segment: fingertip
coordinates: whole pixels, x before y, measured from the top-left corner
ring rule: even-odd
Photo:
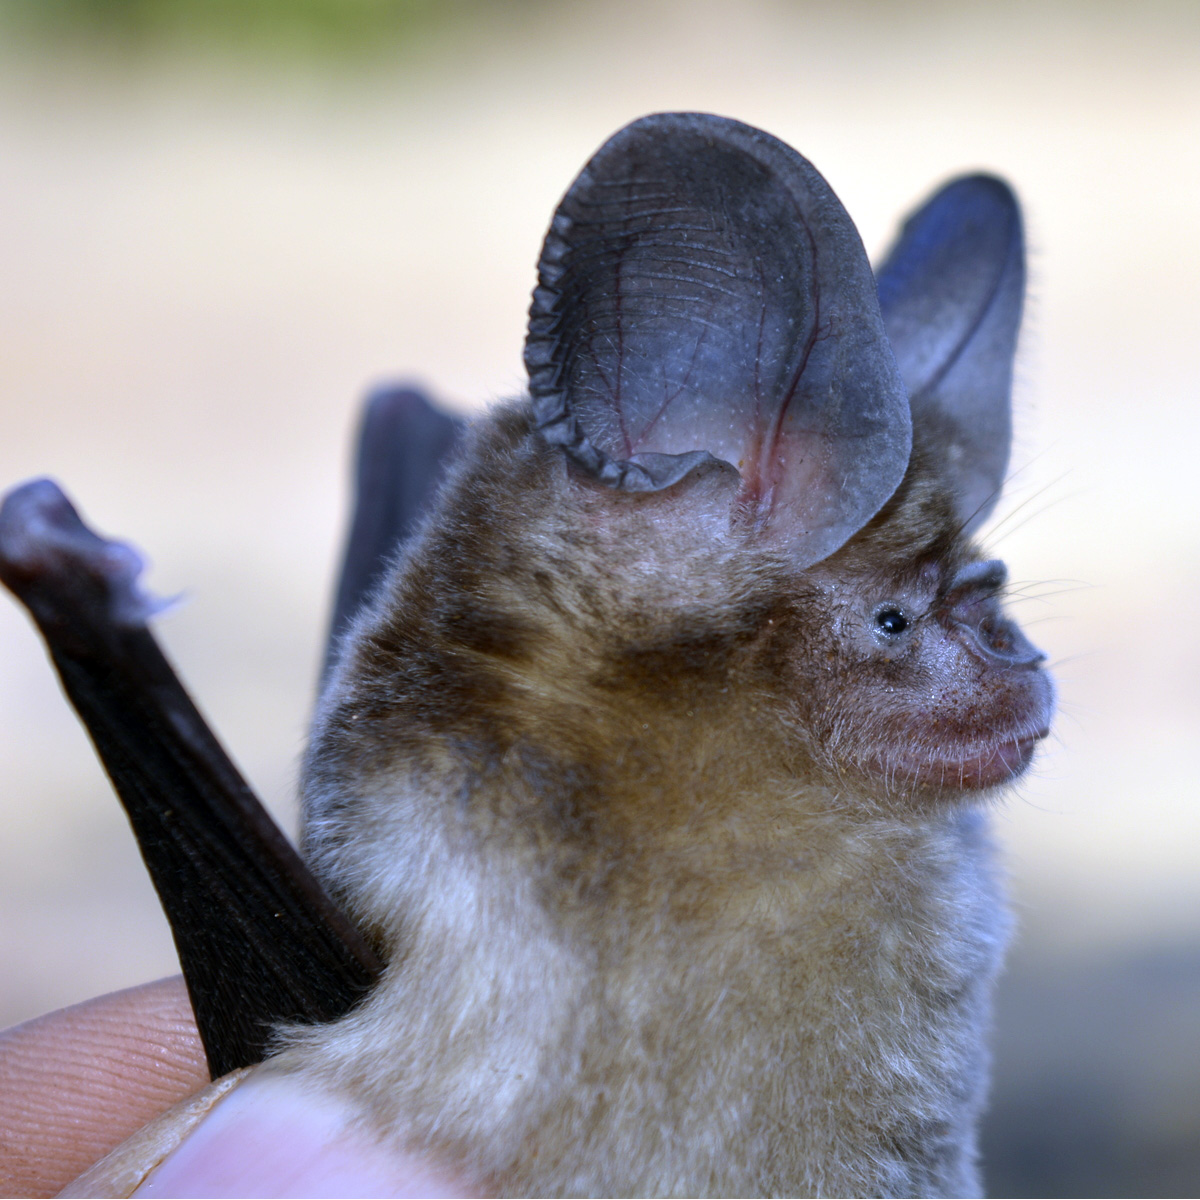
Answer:
[[[45,1195],[54,1193],[160,1113],[208,1082],[207,1066],[182,978],[178,976],[95,998],[0,1032],[0,1110],[4,1115],[0,1163],[0,1195]]]
[[[147,1177],[134,1195],[152,1197],[309,1197],[332,1196],[393,1197],[444,1197],[476,1194],[451,1173],[422,1158],[401,1152],[379,1141],[357,1122],[353,1107],[334,1093],[306,1088],[296,1077],[258,1071],[219,1102],[178,1149]]]

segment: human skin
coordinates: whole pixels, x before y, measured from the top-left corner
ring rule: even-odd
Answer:
[[[54,1195],[78,1175],[153,1118],[210,1081],[207,1066],[182,977],[173,977],[92,999],[0,1032],[0,1161],[0,1194],[25,1197]]]
[[[0,1032],[0,1194],[18,1197],[53,1196],[148,1122],[209,1083],[209,1072],[182,977],[173,977],[90,1000]],[[448,1171],[387,1150],[352,1128],[354,1113],[335,1097],[295,1093],[285,1082],[268,1078],[248,1081],[223,1100],[137,1193],[191,1196],[354,1194],[384,1196],[468,1195],[468,1188]]]

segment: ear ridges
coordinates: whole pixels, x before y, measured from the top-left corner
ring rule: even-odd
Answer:
[[[547,235],[531,309],[526,355],[535,418],[544,436],[600,482],[634,492],[669,487],[704,465],[727,463],[741,474],[743,507],[754,513],[754,522],[808,563],[826,556],[870,518],[896,487],[909,460],[909,411],[879,316],[874,284],[854,226],[821,176],[793,150],[765,133],[724,118],[701,114],[660,114],[632,123],[602,146],[564,196]]]
[[[557,286],[568,272],[564,262],[570,255],[574,220],[560,209],[550,224],[539,265],[539,286],[535,289],[530,311],[525,357],[537,427],[548,442],[562,446],[576,463],[599,482],[627,491],[657,491],[679,482],[699,466],[719,461],[704,451],[675,455],[630,455],[622,460],[602,453],[587,436],[568,403],[568,393],[563,384],[562,341],[557,335],[562,322],[558,308],[564,296]],[[573,185],[572,192],[589,190],[593,182],[586,167]]]

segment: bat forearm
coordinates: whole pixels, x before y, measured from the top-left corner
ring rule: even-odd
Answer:
[[[43,479],[12,491],[0,512],[0,578],[27,607],[44,638],[67,695],[84,724],[130,820],[171,925],[214,1076],[261,1059],[274,1025],[281,1021],[323,1021],[339,1016],[371,984],[381,968],[375,955],[324,892],[255,797],[191,701],[144,622],[156,607],[136,586],[140,560],[131,547],[103,539],[87,528],[57,485]]]

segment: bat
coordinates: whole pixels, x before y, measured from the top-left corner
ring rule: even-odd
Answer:
[[[271,830],[153,645],[130,550],[89,534],[51,483],[14,491],[0,514],[0,577],[31,609],[132,819],[171,921],[214,1074],[257,1062],[349,1097],[377,1137],[454,1162],[499,1194],[978,1195],[976,1126],[985,1095],[990,996],[1010,925],[987,831],[986,807],[1029,766],[1051,723],[1055,694],[1042,656],[1003,609],[1005,569],[972,539],[1001,493],[1011,442],[1011,377],[1025,284],[1019,205],[1003,181],[979,174],[952,181],[909,218],[876,278],[841,202],[809,162],[771,135],[724,117],[672,113],[635,120],[598,150],[559,202],[542,250],[525,344],[530,394],[463,428],[410,394],[375,398],[361,444],[358,502],[303,779],[301,857]]]

